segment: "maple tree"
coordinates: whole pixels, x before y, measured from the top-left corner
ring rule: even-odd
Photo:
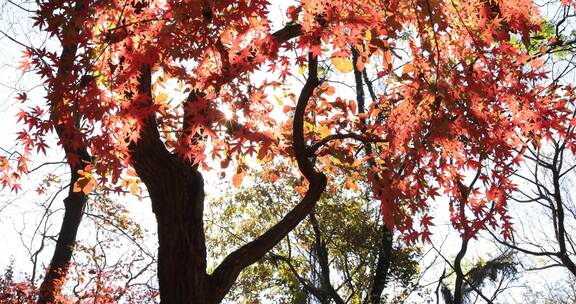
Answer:
[[[432,218],[427,212],[428,203],[442,192],[449,196],[452,224],[467,241],[486,225],[500,228],[504,238],[511,236],[511,221],[506,212],[506,194],[516,187],[509,178],[527,146],[536,145],[556,131],[573,140],[562,121],[571,121],[566,106],[573,98],[572,88],[542,85],[546,72],[539,55],[530,52],[531,36],[542,28],[537,7],[530,1],[492,1],[384,0],[342,1],[308,0],[297,2],[285,11],[288,22],[276,31],[267,0],[170,1],[83,1],[40,0],[34,25],[61,43],[57,51],[44,47],[26,49],[20,67],[36,71],[43,79],[48,92],[44,101],[31,100],[23,93],[17,98],[26,106],[17,117],[26,127],[17,135],[24,148],[14,164],[1,158],[2,184],[16,190],[34,152],[44,152],[54,130],[69,162],[71,185],[65,202],[66,212],[56,251],[40,293],[50,303],[60,291],[88,194],[93,190],[140,193],[138,179],[146,186],[158,224],[158,272],[161,300],[166,303],[220,303],[242,270],[260,259],[308,215],[328,185],[327,175],[350,174],[349,187],[354,188],[354,179],[363,177],[372,184],[375,197],[380,200],[383,220],[389,231],[399,230],[407,241],[428,240]],[[276,157],[294,160],[305,182],[299,189],[303,198],[269,230],[229,254],[211,273],[207,272],[207,252],[203,224],[204,191],[202,172],[237,165],[231,181],[238,186],[249,173],[251,159],[268,162]],[[371,101],[349,100],[345,91],[333,81],[353,71],[369,85],[368,70],[384,88],[376,92],[369,86]],[[295,94],[287,83],[299,67],[307,76],[303,86]],[[286,121],[275,117],[276,104],[281,102]],[[542,54],[558,43],[552,39],[542,44]],[[286,93],[282,99],[273,94],[282,88]]]

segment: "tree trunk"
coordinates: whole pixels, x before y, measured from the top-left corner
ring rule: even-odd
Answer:
[[[38,300],[39,304],[50,303],[60,303],[61,291],[66,279],[69,265],[72,257],[78,229],[82,219],[83,213],[88,197],[84,192],[73,192],[73,186],[79,178],[78,170],[83,169],[85,164],[91,162],[91,157],[86,147],[74,149],[64,144],[71,140],[66,128],[65,123],[61,122],[55,128],[58,137],[64,148],[71,172],[70,184],[68,194],[64,200],[65,212],[51,262],[44,279],[40,287]],[[68,86],[76,80],[71,72],[74,65],[78,47],[77,43],[63,43],[60,58],[60,63],[56,75],[57,80],[49,90],[50,116],[51,121],[60,121],[58,106],[64,103],[64,92],[68,91]],[[63,32],[69,33],[69,41],[74,41],[79,34],[79,28],[71,22],[64,25]],[[82,12],[85,8],[83,1],[77,1],[74,5],[76,14]],[[80,120],[79,116],[75,114],[73,129],[76,130]],[[70,163],[71,154],[78,156],[77,162]]]
[[[207,303],[208,287],[208,276],[206,272],[206,252],[203,222],[203,210],[204,198],[203,179],[200,173],[190,164],[169,153],[161,143],[153,144],[147,140],[158,141],[158,136],[144,136],[136,147],[133,156],[133,164],[138,174],[148,189],[157,223],[159,245],[158,254],[158,275],[161,298],[162,303]],[[150,135],[159,132],[150,124],[145,127],[145,134]]]
[[[381,296],[386,284],[392,259],[393,241],[393,232],[389,231],[384,224],[381,228],[381,237],[378,250],[378,256],[369,294],[366,303],[375,304],[379,304],[381,301]]]
[[[377,304],[381,303],[381,295],[386,285],[392,258],[393,232],[388,229],[384,222],[381,231],[381,238],[378,247],[378,257],[376,262],[371,284],[370,290],[365,299],[364,303]],[[360,54],[355,47],[351,48],[353,59],[353,63],[356,88],[356,99],[358,107],[358,113],[361,114],[365,113],[365,95],[363,87],[364,82],[366,83],[370,96],[373,100],[377,100],[377,96],[374,92],[372,85],[367,76],[366,71],[360,71],[357,66]],[[366,155],[371,156],[373,152],[372,144],[365,144]],[[366,133],[366,118],[360,118],[362,132]],[[368,164],[371,167],[377,167],[373,159],[369,157]]]
[[[82,219],[83,211],[87,201],[87,196],[81,192],[73,192],[73,188],[71,183],[68,195],[64,200],[65,212],[57,242],[50,264],[40,288],[38,304],[50,303],[49,304],[61,302],[59,298],[64,284],[65,283],[69,265],[75,245],[77,232]],[[77,180],[78,176],[77,172],[73,171],[71,180],[73,184]]]
[[[131,144],[133,165],[139,176],[147,187],[156,219],[159,244],[158,255],[158,275],[161,298],[162,303],[207,303],[208,288],[207,284],[208,278],[206,271],[206,251],[203,224],[203,209],[204,199],[203,178],[194,166],[169,152],[161,141],[154,117],[148,117],[145,121],[138,141]],[[143,66],[141,70],[139,93],[151,96],[151,70],[150,66]],[[151,99],[139,106],[145,107],[150,104]]]
[[[200,172],[189,169],[166,177],[160,189],[154,189],[156,186],[148,186],[149,191],[152,195],[152,203],[158,226],[159,249],[158,254],[158,274],[162,303],[207,303],[207,292],[206,253],[202,215],[204,201],[203,182]]]

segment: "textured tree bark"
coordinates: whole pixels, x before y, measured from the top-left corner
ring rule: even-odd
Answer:
[[[203,215],[204,193],[202,176],[191,164],[170,153],[166,148],[160,138],[155,117],[149,117],[144,120],[139,139],[130,145],[133,166],[147,188],[151,198],[152,206],[157,222],[157,230],[159,243],[158,254],[158,274],[160,294],[162,303],[206,303],[207,286],[206,261],[206,253],[203,224]],[[145,108],[151,105],[151,66],[144,66],[140,68],[139,93],[148,97],[142,103],[134,106]]]
[[[158,163],[158,165],[166,165],[166,171],[157,173],[158,178],[152,182],[148,181],[145,182],[151,195],[152,203],[157,222],[159,246],[158,251],[158,277],[162,303],[208,303],[207,297],[209,289],[207,282],[208,276],[206,272],[206,251],[202,216],[204,200],[203,178],[198,171],[182,166],[173,166],[174,164]],[[137,166],[139,172],[143,170]]]
[[[158,254],[158,273],[161,303],[220,303],[242,270],[259,259],[274,246],[310,212],[326,187],[326,179],[322,174],[311,183],[310,190],[301,202],[279,222],[257,239],[241,247],[226,257],[210,276],[206,271],[206,250],[202,216],[204,200],[203,178],[199,172],[170,155],[166,160],[159,157],[152,162],[134,156],[134,163],[136,170],[148,188],[158,226],[159,249]]]

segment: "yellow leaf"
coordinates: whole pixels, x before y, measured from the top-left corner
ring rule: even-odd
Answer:
[[[305,121],[304,123],[304,127],[306,131],[314,131],[315,127],[312,123],[308,122]]]
[[[366,30],[365,37],[366,41],[371,41],[372,39],[372,34],[370,30]]]
[[[157,95],[156,100],[159,104],[164,104],[168,99],[168,94],[164,93],[161,93]]]
[[[140,193],[140,191],[138,183],[134,180],[133,179],[130,183],[130,185],[129,189],[130,193],[136,195]]]
[[[241,186],[243,179],[244,175],[243,172],[239,172],[233,176],[232,180],[234,187],[239,188]]]
[[[353,66],[352,61],[346,58],[338,57],[334,57],[331,59],[332,63],[336,69],[337,70],[342,73],[348,73],[352,71],[353,70]]]
[[[404,65],[402,70],[402,74],[406,74],[410,73],[414,71],[414,65],[410,63],[408,63]]]
[[[281,98],[275,95],[274,96],[275,100],[277,101],[278,105],[283,106],[283,102]]]
[[[322,138],[329,136],[331,133],[331,129],[326,126],[320,126],[319,128],[318,126],[318,131],[321,137],[324,137]]]

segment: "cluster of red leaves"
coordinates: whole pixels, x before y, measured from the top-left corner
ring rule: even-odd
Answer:
[[[35,303],[36,295],[36,291],[34,286],[28,282],[17,282],[9,284],[3,284],[0,288],[0,304],[27,303]]]
[[[123,265],[126,269],[119,267],[115,268],[115,272],[100,271],[98,272],[94,271],[85,272],[86,265],[74,265],[79,269],[74,282],[69,283],[76,285],[74,295],[59,295],[58,303],[64,304],[71,303],[87,302],[97,304],[103,304],[118,303],[119,299],[123,299],[127,303],[153,303],[158,296],[158,291],[146,287],[144,284],[131,286],[125,285],[126,275],[123,271],[129,271],[130,264]],[[38,296],[38,291],[35,285],[28,280],[18,281],[14,279],[13,274],[12,266],[10,266],[0,279],[0,304],[29,304],[36,303]]]
[[[18,118],[27,126],[18,137],[25,147],[18,168],[22,174],[33,150],[44,151],[49,130],[61,133],[59,144],[71,151],[86,147],[94,157],[93,174],[104,189],[121,190],[120,179],[130,165],[129,148],[151,115],[157,119],[164,144],[175,153],[207,169],[218,160],[225,166],[232,160],[242,163],[247,156],[254,155],[261,159],[292,156],[290,124],[281,126],[272,116],[275,103],[267,94],[290,76],[294,67],[305,66],[309,52],[332,61],[338,70],[352,69],[345,64],[352,46],[360,52],[356,70],[370,69],[389,85],[370,102],[366,113],[358,113],[357,104],[330,86],[320,86],[310,103],[307,113],[307,139],[312,145],[332,134],[360,134],[365,140],[375,142],[373,153],[364,157],[376,164],[368,169],[387,227],[402,229],[408,240],[427,239],[431,218],[425,214],[420,219],[421,229],[415,226],[415,216],[428,209],[429,201],[443,192],[450,197],[453,225],[467,237],[471,237],[486,224],[501,227],[505,236],[511,233],[510,219],[506,214],[506,194],[516,188],[509,179],[526,145],[566,128],[563,123],[567,113],[559,105],[558,92],[565,92],[564,100],[573,100],[572,89],[551,88],[540,85],[547,77],[539,60],[530,56],[524,46],[512,42],[511,37],[518,37],[527,46],[532,34],[540,29],[537,7],[530,1],[361,0],[305,0],[287,10],[290,23],[283,31],[273,32],[267,0],[169,1],[80,1],[46,0],[41,2],[35,25],[61,41],[73,60],[44,49],[29,50],[25,65],[37,71],[45,80],[48,90],[46,106],[24,109]],[[338,166],[357,171],[364,170],[356,158],[361,143],[342,140],[327,142],[316,150],[317,165],[334,173]],[[152,85],[156,100],[150,104],[139,86],[141,66],[152,66],[155,81]],[[269,77],[259,84],[251,79],[256,71],[267,72]],[[177,90],[166,87],[169,80],[179,84]],[[79,161],[72,152],[68,154],[69,162]],[[292,107],[284,106],[285,114],[291,115]],[[398,74],[398,63],[404,66]],[[234,114],[227,118],[225,110]]]
[[[13,276],[13,268],[11,264],[6,270],[0,279],[0,304],[27,303],[35,303],[36,297],[36,287],[27,280],[19,281],[15,280]]]

